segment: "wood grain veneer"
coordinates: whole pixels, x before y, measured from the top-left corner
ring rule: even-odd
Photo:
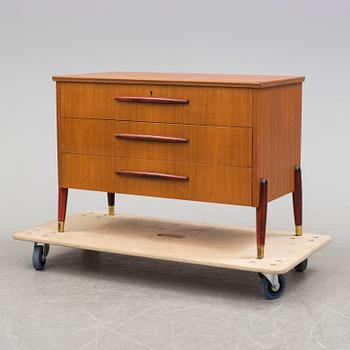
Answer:
[[[199,201],[245,205],[250,205],[251,191],[251,168],[224,166],[215,166],[208,164],[196,164],[124,158],[101,156],[63,153],[62,158],[62,166],[60,174],[60,181],[63,187],[110,192],[161,197],[167,197]],[[188,176],[188,181],[176,181],[156,179],[125,177],[116,175],[117,170],[124,170],[150,172]]]
[[[216,127],[142,122],[119,121],[72,118],[60,118],[62,152],[75,153],[80,153],[146,159],[215,164],[220,165],[229,165],[245,167],[251,167],[252,155],[252,128]],[[188,143],[146,142],[116,138],[117,133],[124,134],[135,134],[156,135],[183,138],[188,139]]]
[[[259,88],[299,83],[305,80],[303,76],[280,76],[258,75],[245,75],[223,74],[214,74],[162,73],[127,72],[107,72],[105,73],[99,73],[79,74],[55,76],[53,80],[60,82],[100,82],[104,83],[141,84],[179,85],[186,86],[219,86]]]
[[[61,83],[61,117],[76,117],[144,121],[204,125],[241,126],[251,126],[252,120],[252,89],[232,88],[190,87],[148,85],[73,83]],[[127,103],[114,100],[118,96],[151,96],[155,97],[184,99],[189,100],[189,104],[153,104]]]
[[[265,177],[269,182],[268,201],[272,200],[294,191],[294,169],[296,165],[300,164],[301,150],[301,101],[302,87],[300,83],[292,85],[268,88],[264,89],[254,90],[253,95],[253,164],[252,187],[252,205],[258,206],[260,180]]]

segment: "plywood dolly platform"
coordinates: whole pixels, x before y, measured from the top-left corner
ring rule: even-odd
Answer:
[[[301,272],[307,268],[307,259],[330,241],[330,237],[325,235],[311,234],[305,234],[296,237],[292,232],[269,231],[267,235],[267,247],[264,259],[257,259],[255,255],[255,229],[249,229],[207,225],[122,215],[112,216],[106,214],[93,212],[84,212],[67,217],[66,232],[57,232],[57,221],[50,222],[15,234],[14,239],[34,242],[33,265],[36,270],[40,270],[44,268],[49,250],[49,245],[56,245],[135,256],[233,269],[257,272],[261,278],[261,291],[267,299],[276,299],[281,296],[285,289],[285,279],[283,275],[292,269]]]

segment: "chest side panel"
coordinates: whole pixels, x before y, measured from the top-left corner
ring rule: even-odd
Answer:
[[[260,89],[253,90],[253,161],[252,184],[252,205],[257,207],[259,194],[259,182],[262,177],[268,179],[268,200],[270,201],[286,194],[294,190],[294,167],[300,164],[301,152],[301,115],[302,83],[291,85]]]

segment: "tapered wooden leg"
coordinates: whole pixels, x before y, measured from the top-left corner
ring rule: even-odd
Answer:
[[[261,179],[260,183],[259,206],[256,209],[256,228],[257,250],[257,258],[261,260],[264,256],[264,251],[266,231],[267,209],[267,197],[268,183],[266,179]]]
[[[109,215],[113,216],[114,215],[115,201],[115,193],[112,193],[108,192],[107,195],[108,199],[108,203]]]
[[[298,237],[302,235],[302,175],[300,166],[296,166],[295,168],[294,175],[294,182],[293,203],[294,214],[295,228],[295,233]]]
[[[58,232],[64,232],[64,227],[66,215],[66,211],[68,194],[68,189],[66,188],[59,188],[58,193]]]

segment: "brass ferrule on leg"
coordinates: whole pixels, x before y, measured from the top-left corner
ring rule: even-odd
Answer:
[[[264,257],[264,246],[257,246],[257,259],[263,259]]]
[[[64,232],[64,230],[65,222],[63,221],[58,221],[58,232]]]
[[[300,226],[295,226],[295,235],[297,236],[301,236],[302,234],[302,225],[298,225]]]
[[[115,210],[113,209],[116,207],[112,206],[108,206],[108,211],[110,216],[113,216],[115,214]]]

